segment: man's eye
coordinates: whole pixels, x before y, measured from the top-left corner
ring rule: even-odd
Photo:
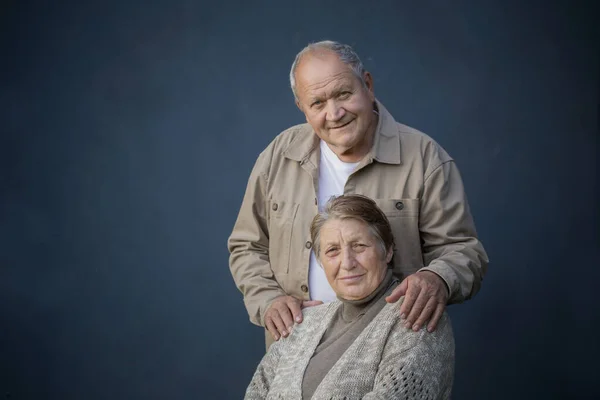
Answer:
[[[347,91],[343,91],[345,92],[341,92],[338,97],[341,99],[347,99],[349,96],[350,98],[351,92]]]
[[[318,101],[314,101],[311,105],[311,107],[319,107],[322,103],[321,101],[317,100]]]
[[[333,255],[338,249],[334,247],[332,248],[327,249],[326,254],[331,255]]]

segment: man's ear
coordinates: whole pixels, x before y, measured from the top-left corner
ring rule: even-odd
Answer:
[[[295,103],[297,107],[305,116],[306,121],[309,122],[308,118],[304,112],[298,100],[296,100]]]
[[[366,88],[370,94],[370,95],[373,98],[370,100],[374,101],[375,100],[374,91],[374,84],[372,75],[367,71],[365,71],[363,77],[365,84]]]

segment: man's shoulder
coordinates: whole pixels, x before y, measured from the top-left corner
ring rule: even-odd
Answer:
[[[297,124],[290,127],[284,130],[275,137],[281,140],[286,140],[291,141],[295,135],[299,134],[304,135],[313,135],[313,131],[311,126],[307,123],[300,123],[302,124]]]
[[[272,140],[265,150],[265,151],[270,150],[277,153],[281,153],[296,145],[299,145],[307,140],[312,140],[314,133],[311,126],[306,123],[294,125],[282,131]]]
[[[434,145],[439,146],[439,145],[432,137],[420,130],[415,128],[396,121],[398,132],[402,140],[409,140],[416,143],[417,142],[426,144],[430,144]]]
[[[286,129],[277,135],[258,156],[257,164],[264,174],[268,175],[270,170],[281,168],[286,159],[299,161],[314,149],[315,143],[315,134],[309,124],[304,123],[292,126]]]
[[[379,104],[382,120],[381,134],[386,137],[391,146],[395,138],[399,139],[402,150],[402,158],[405,159],[409,156],[425,159],[438,156],[442,159],[449,159],[444,149],[432,137],[420,130],[400,122],[398,122],[391,112],[380,103]],[[393,141],[389,141],[390,137]]]
[[[396,122],[397,130],[403,151],[404,156],[420,154],[422,159],[427,160],[434,164],[438,164],[452,160],[452,158],[440,144],[432,137],[420,130],[402,123]]]

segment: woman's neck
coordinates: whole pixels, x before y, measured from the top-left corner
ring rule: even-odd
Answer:
[[[356,300],[350,300],[344,299],[338,296],[338,299],[343,303],[341,309],[341,316],[344,321],[349,322],[364,314],[369,307],[371,305],[378,301],[386,292],[395,279],[394,278],[391,269],[387,269],[383,279],[375,290],[370,294],[364,298]]]

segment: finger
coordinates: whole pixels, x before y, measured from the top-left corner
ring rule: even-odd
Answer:
[[[408,283],[408,287],[405,294],[404,299],[400,308],[401,318],[406,319],[411,312],[413,306],[419,295],[421,288],[415,283],[412,281]]]
[[[400,298],[401,297],[405,295],[408,287],[408,280],[404,279],[392,292],[391,294],[387,296],[385,300],[389,303],[393,303],[399,300]]]
[[[283,331],[280,333],[284,336],[287,336],[294,325],[294,321],[292,315],[292,313],[289,308],[292,301],[287,301],[278,308],[279,312],[279,316],[283,325]]]
[[[427,303],[430,297],[427,295],[426,291],[422,290],[419,293],[419,295],[413,305],[409,314],[406,319],[406,327],[413,327],[418,317],[419,317]]]
[[[437,325],[444,312],[446,305],[443,303],[437,303],[437,307],[428,325],[427,331],[432,332],[437,328]]]
[[[425,306],[413,325],[413,330],[417,331],[421,329],[421,328],[430,318],[436,309],[438,303],[436,297],[430,297]]]
[[[268,317],[264,319],[266,323],[265,325],[267,329],[275,341],[279,340],[280,335],[276,328],[274,323],[273,322],[271,317]]]
[[[272,320],[278,332],[281,336],[286,337],[287,335],[286,327],[281,317],[279,312],[275,311],[272,316]]]
[[[294,321],[301,322],[302,318],[301,303],[300,301],[294,298],[290,298],[286,303],[288,306],[291,313],[291,319],[288,321],[284,316],[284,320],[289,330],[293,327]]]
[[[315,306],[323,304],[323,302],[319,300],[310,300],[308,301],[303,301],[301,307],[302,308],[312,307]]]

